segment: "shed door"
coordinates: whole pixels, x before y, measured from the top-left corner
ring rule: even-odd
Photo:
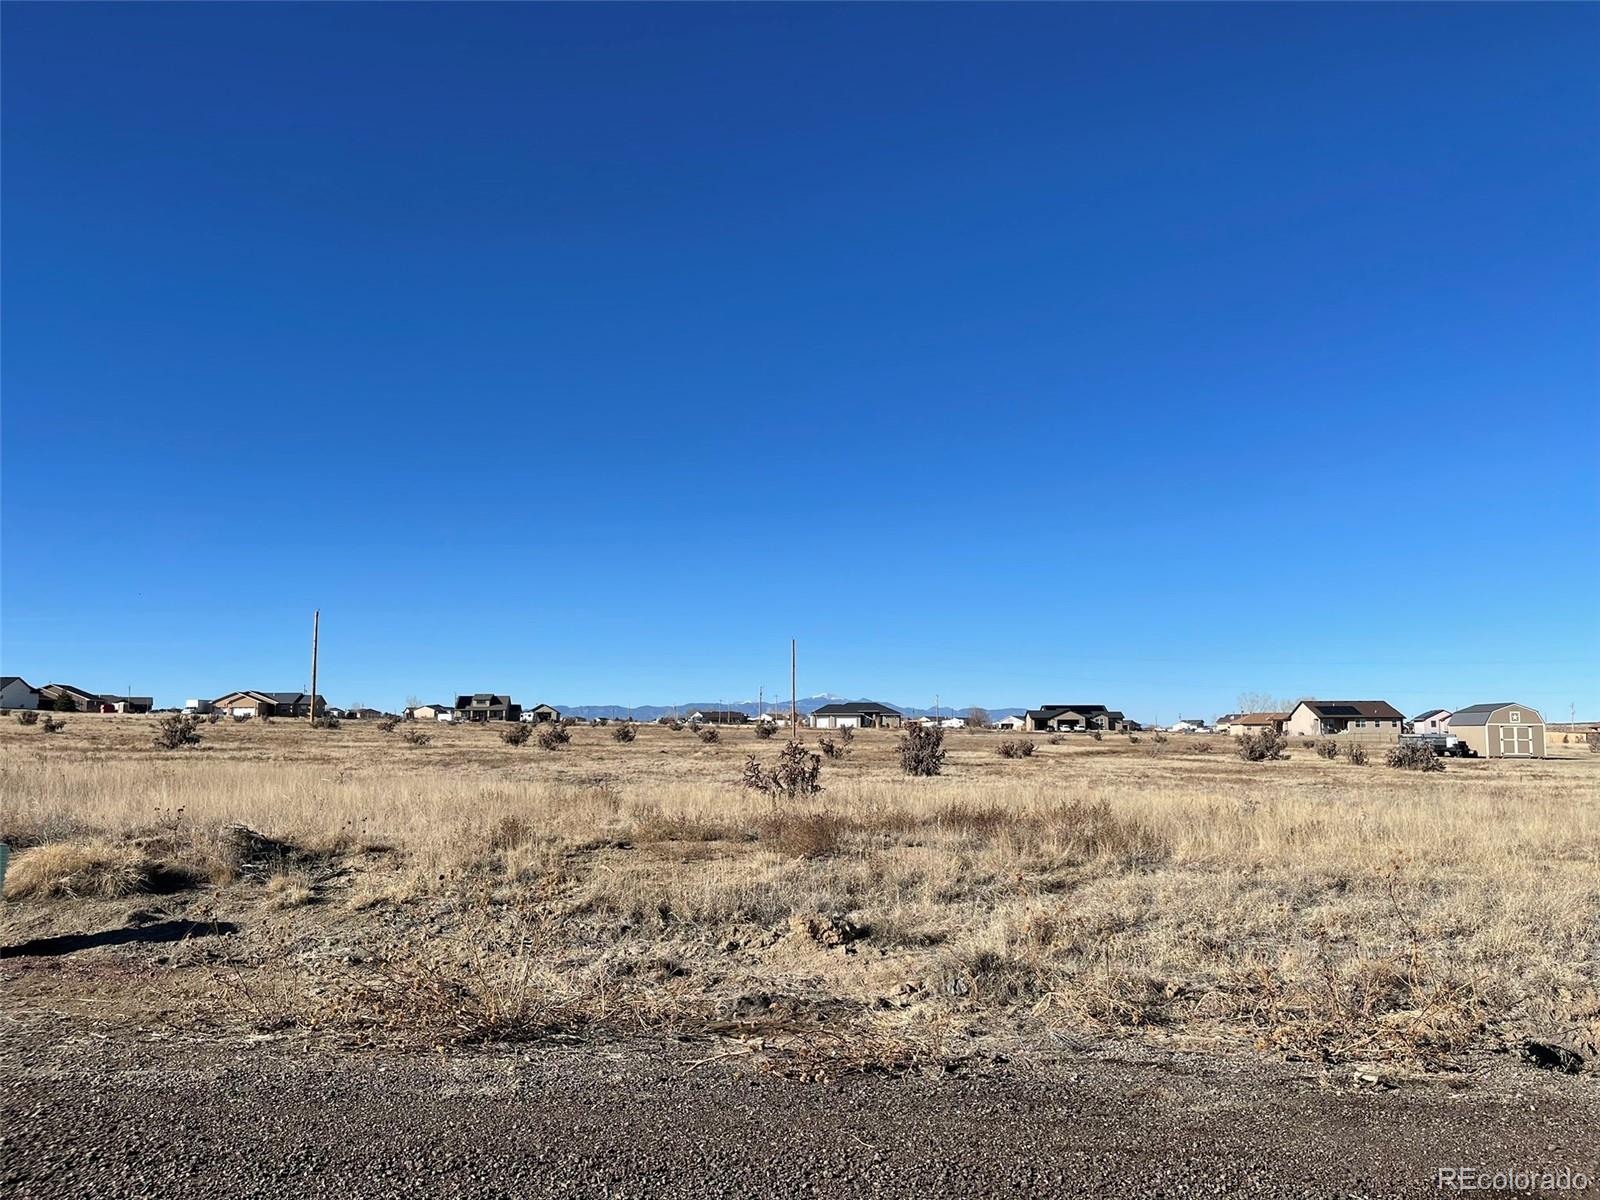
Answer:
[[[1533,750],[1532,727],[1518,724],[1500,725],[1500,753],[1504,756],[1532,756]]]

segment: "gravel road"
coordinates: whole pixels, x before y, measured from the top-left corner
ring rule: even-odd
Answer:
[[[1411,1083],[1391,1090],[1343,1091],[1313,1073],[1236,1060],[1128,1062],[1102,1058],[994,1067],[979,1075],[930,1078],[851,1077],[807,1084],[752,1071],[733,1058],[706,1062],[705,1047],[626,1045],[442,1055],[335,1052],[280,1044],[149,1042],[66,1034],[4,1048],[10,1086],[0,1090],[0,1192],[9,1197],[352,1196],[831,1196],[1150,1195],[1438,1196],[1435,1166],[1574,1168],[1600,1178],[1595,1141],[1600,1117],[1593,1077],[1558,1077],[1510,1065],[1465,1088]]]

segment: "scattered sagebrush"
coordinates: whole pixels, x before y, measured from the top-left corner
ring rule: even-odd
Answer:
[[[163,717],[158,721],[152,743],[158,749],[174,750],[199,744],[201,740],[196,717],[182,713],[172,713]]]
[[[1275,761],[1283,758],[1283,752],[1287,745],[1287,739],[1282,733],[1270,728],[1265,728],[1257,732],[1247,732],[1238,738],[1237,754],[1243,760],[1249,762]]]
[[[1442,760],[1428,744],[1416,742],[1403,742],[1388,749],[1385,754],[1385,765],[1392,768],[1426,772],[1439,772],[1445,769]]]
[[[801,742],[791,740],[780,752],[777,763],[771,768],[765,768],[754,755],[748,757],[743,768],[742,783],[745,788],[762,792],[774,798],[781,797],[796,799],[811,797],[821,792],[820,776],[822,759],[819,755],[808,752]]]
[[[905,774],[920,777],[931,777],[941,774],[946,755],[943,743],[943,730],[936,726],[921,724],[914,724],[906,727],[898,746],[901,769]]]

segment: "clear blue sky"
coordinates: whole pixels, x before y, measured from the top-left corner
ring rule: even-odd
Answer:
[[[3,671],[180,701],[237,687],[304,687],[311,608],[323,609],[325,691],[336,704],[506,689],[525,702],[653,703],[786,691],[788,637],[802,642],[801,689],[921,704],[1099,701],[1148,719],[1225,710],[1241,690],[1389,699],[1408,711],[1505,698],[1600,717],[1600,299],[1600,6],[830,6],[6,5],[4,52]]]

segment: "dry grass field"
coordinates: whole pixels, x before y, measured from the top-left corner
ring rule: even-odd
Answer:
[[[6,986],[65,1011],[193,1030],[240,1022],[265,1032],[419,1044],[601,1037],[640,1029],[728,1037],[729,1052],[882,1067],[955,1059],[980,1047],[1117,1040],[1416,1070],[1458,1067],[1531,1038],[1560,1041],[1593,1059],[1600,1018],[1600,757],[1574,745],[1541,763],[1466,762],[1427,774],[1323,760],[1297,742],[1284,762],[1240,762],[1228,738],[1041,738],[1031,758],[1000,758],[996,733],[951,733],[942,775],[912,779],[899,772],[894,732],[861,733],[845,758],[823,763],[821,796],[777,803],[739,783],[747,755],[772,762],[785,740],[728,728],[717,744],[652,725],[624,744],[607,727],[579,727],[559,750],[503,745],[494,729],[430,726],[425,747],[366,723],[319,731],[288,721],[202,724],[200,745],[170,752],[152,747],[153,718],[77,715],[57,734],[7,720],[0,727],[0,834],[16,848],[3,907],[3,942],[188,921],[229,933],[136,947],[111,973],[57,971],[53,960],[5,959]]]

